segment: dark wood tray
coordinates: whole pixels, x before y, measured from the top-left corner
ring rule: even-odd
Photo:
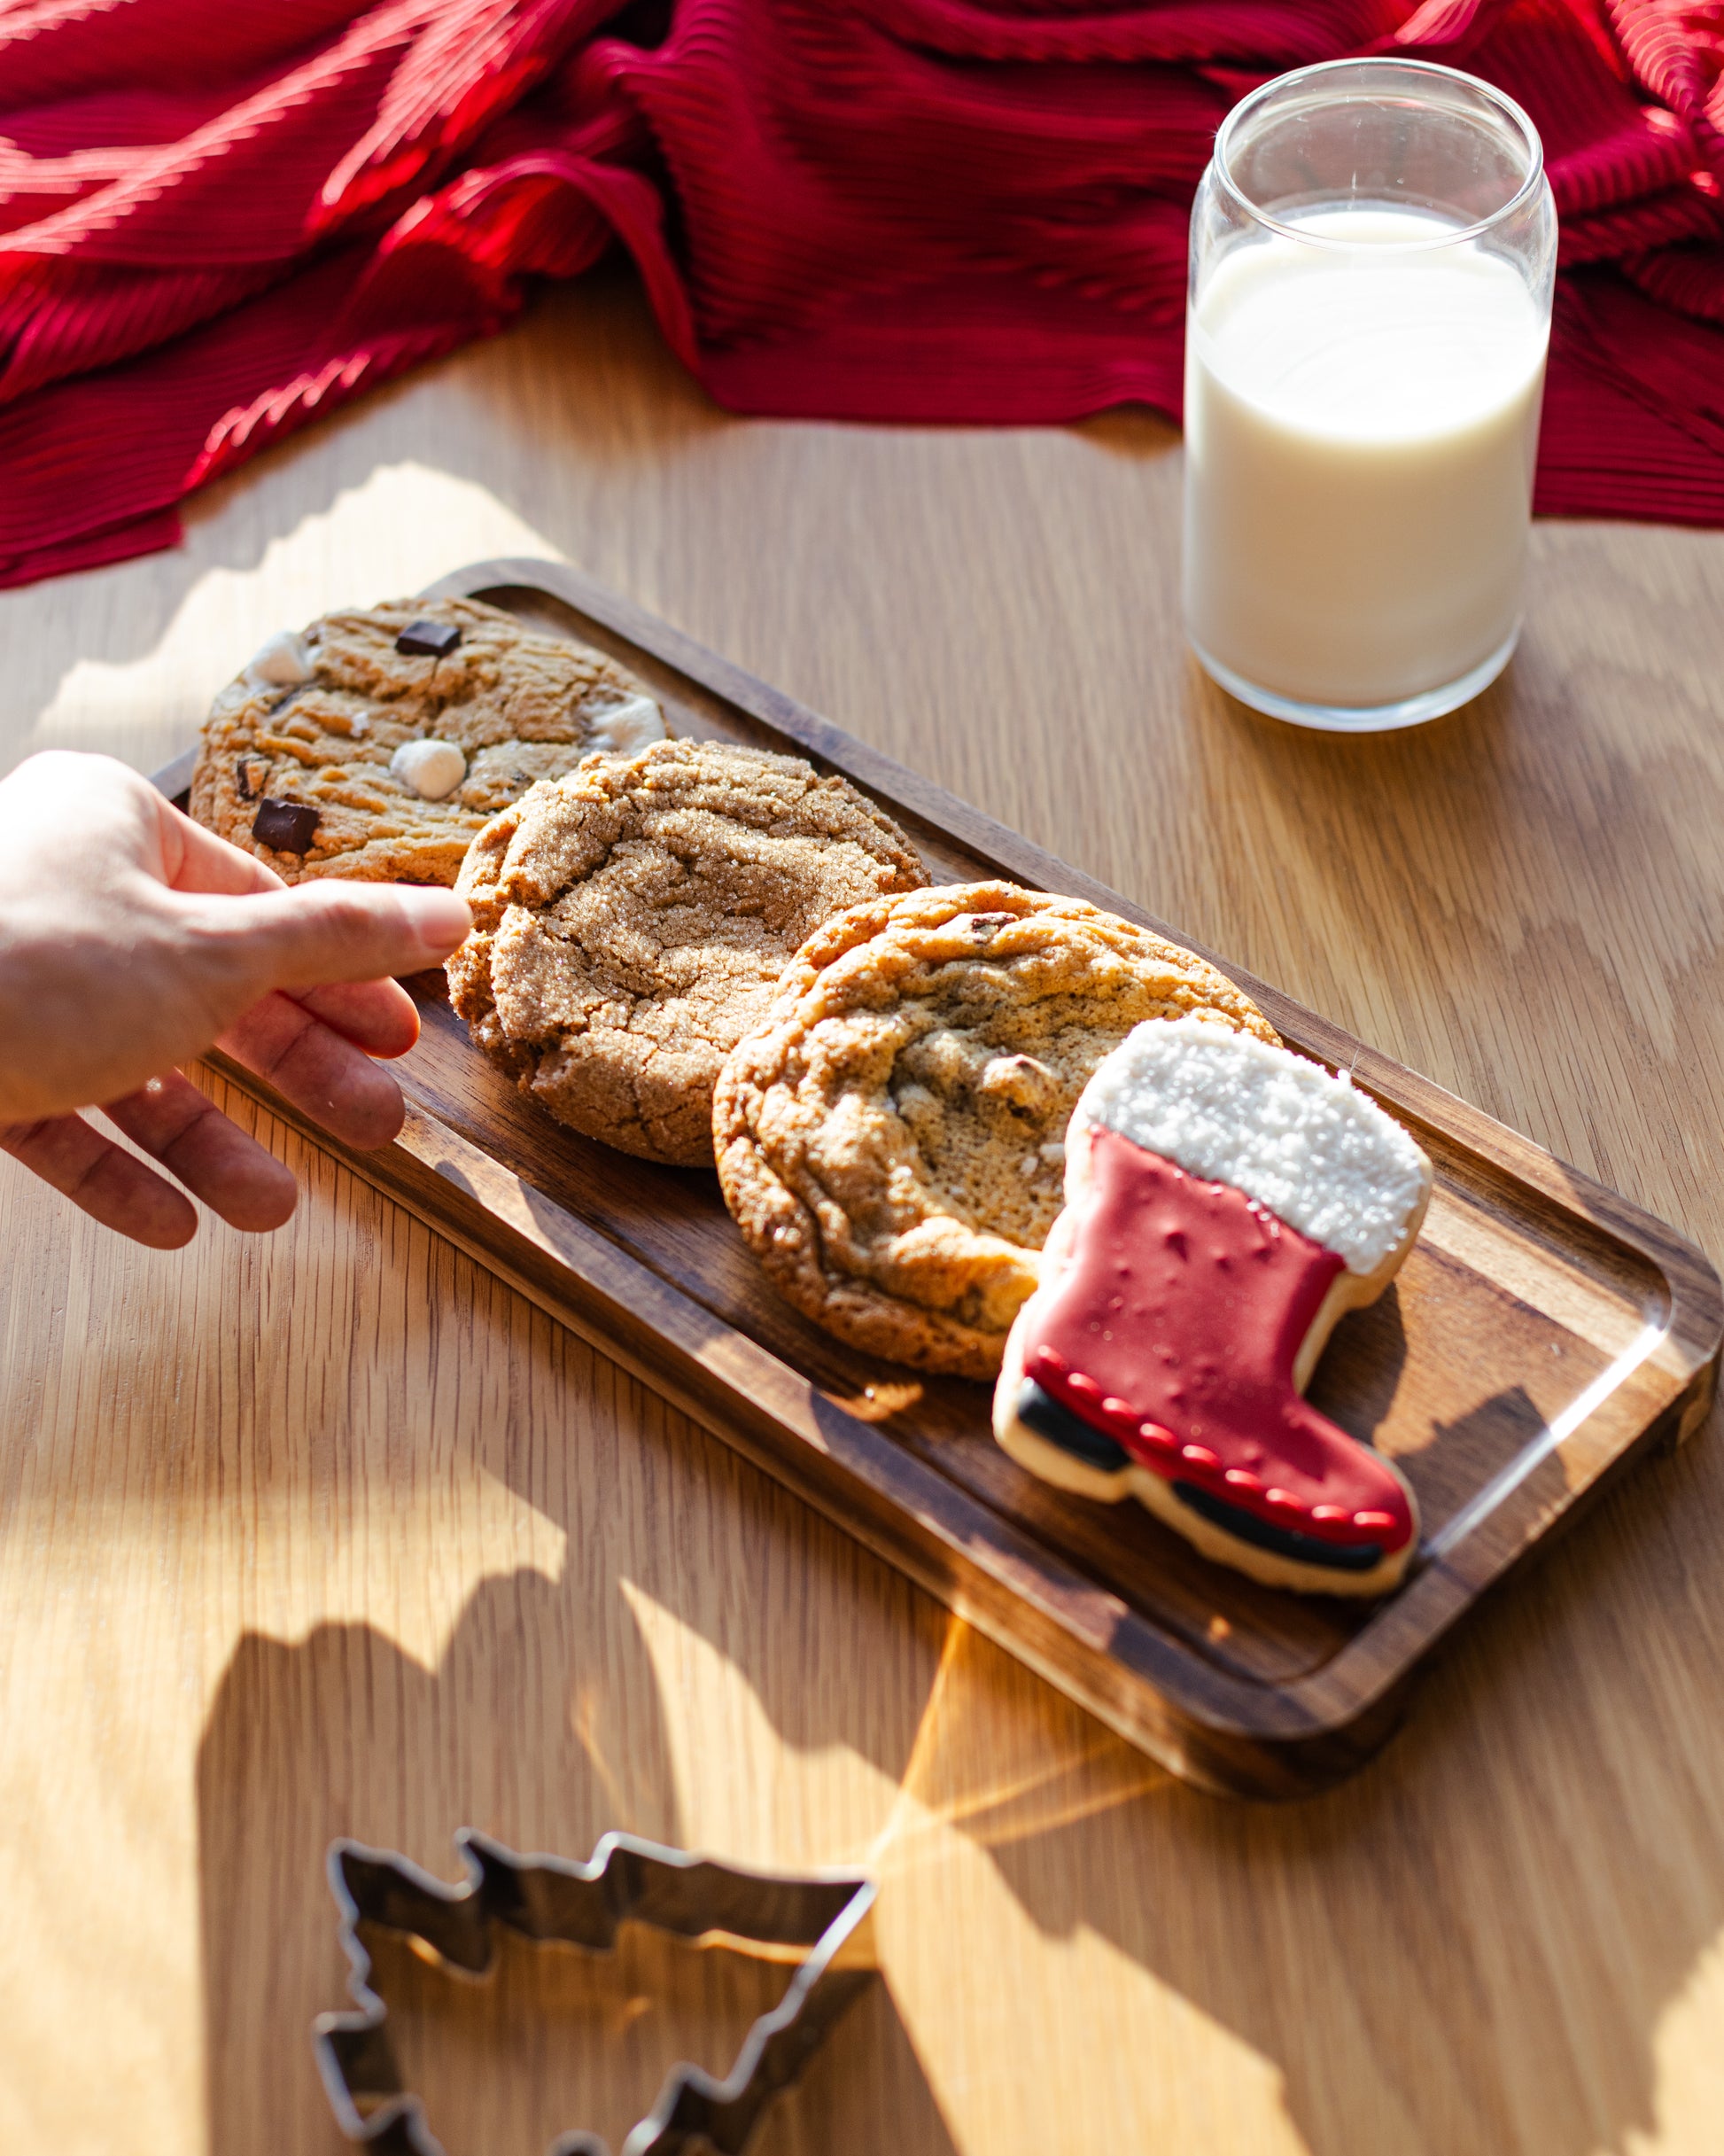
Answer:
[[[307,1124],[251,1074],[223,1062],[225,1074],[776,1476],[1113,1728],[1190,1780],[1231,1794],[1293,1795],[1336,1780],[1371,1755],[1401,1716],[1410,1679],[1461,1617],[1639,1454],[1697,1428],[1712,1399],[1723,1318],[1718,1274],[1692,1244],[1637,1208],[1222,960],[1293,1045],[1333,1067],[1343,1065],[1412,1129],[1436,1164],[1436,1191],[1417,1246],[1381,1303],[1341,1322],[1318,1370],[1311,1396],[1343,1427],[1396,1456],[1418,1492],[1425,1537],[1417,1566],[1396,1593],[1365,1607],[1278,1593],[1207,1563],[1134,1504],[1103,1507],[1065,1497],[1021,1473],[990,1438],[988,1389],[871,1361],[823,1335],[779,1301],[734,1233],[711,1173],[654,1167],[573,1135],[531,1108],[470,1046],[433,975],[409,983],[423,1008],[423,1039],[400,1069],[410,1107],[402,1136],[380,1154],[350,1153]],[[1072,894],[1161,928],[1132,905],[580,575],[551,562],[495,559],[444,579],[435,595],[476,595],[613,652],[652,685],[677,732],[795,751],[849,776],[900,819],[939,882],[998,876]],[[171,794],[190,782],[189,758],[158,779]]]

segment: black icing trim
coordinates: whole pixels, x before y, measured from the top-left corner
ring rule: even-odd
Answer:
[[[1032,1380],[1025,1378],[1020,1385],[1015,1408],[1018,1420],[1036,1434],[1091,1467],[1110,1474],[1130,1464],[1130,1457],[1122,1446],[1087,1423]]]
[[[1171,1486],[1177,1497],[1205,1520],[1246,1543],[1291,1560],[1340,1571],[1364,1572],[1374,1568],[1384,1554],[1379,1544],[1337,1545],[1262,1520],[1188,1482],[1176,1480]]]

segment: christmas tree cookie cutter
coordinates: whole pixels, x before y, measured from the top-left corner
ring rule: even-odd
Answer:
[[[723,2080],[687,2063],[670,2070],[649,2112],[630,2130],[618,2156],[673,2156],[704,2141],[723,2156],[740,2156],[759,2118],[779,2092],[795,2082],[831,2028],[877,1976],[871,1919],[877,1884],[859,1872],[768,1873],[743,1869],[616,1833],[605,1834],[587,1863],[516,1852],[471,1829],[454,1837],[467,1878],[449,1885],[397,1854],[343,1839],[330,1845],[326,1871],[338,1909],[353,2009],[321,2014],[312,2027],[316,2060],[341,2130],[382,2156],[444,2156],[418,2097],[402,2086],[387,2028],[387,2004],[369,1985],[371,1959],[358,1933],[362,1923],[408,1934],[455,1969],[478,1976],[491,1965],[493,1926],[501,1924],[533,1941],[569,1942],[601,1953],[613,1946],[620,1925],[633,1919],[690,1941],[800,1953],[801,1962],[779,2004],[754,2022]],[[610,2156],[605,2142],[577,2129],[558,2137],[547,2156]]]

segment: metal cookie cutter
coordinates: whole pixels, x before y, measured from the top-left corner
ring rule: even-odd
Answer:
[[[314,2051],[339,2125],[348,2137],[391,2156],[445,2156],[417,2097],[403,2089],[386,2028],[386,2004],[368,1984],[371,1963],[357,1931],[362,1922],[411,1934],[458,1970],[481,1975],[492,1962],[491,1925],[498,1922],[534,1941],[560,1941],[605,1952],[625,1920],[639,1921],[689,1940],[728,1939],[741,1947],[803,1949],[806,1955],[779,2004],[755,2021],[724,2081],[687,2063],[671,2069],[651,2109],[628,2134],[620,2156],[674,2156],[702,2138],[726,2156],[738,2156],[773,2098],[797,2079],[827,2033],[877,1974],[871,1927],[876,1883],[861,1873],[827,1872],[793,1877],[748,1871],[616,1833],[605,1834],[586,1864],[542,1855],[521,1856],[471,1829],[454,1837],[468,1878],[450,1886],[398,1855],[339,1839],[326,1860],[356,2010],[321,2014],[313,2024]],[[610,2156],[602,2139],[582,2130],[559,2136],[547,2156]]]

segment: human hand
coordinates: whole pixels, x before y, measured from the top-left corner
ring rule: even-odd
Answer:
[[[345,1142],[361,1148],[387,1144],[404,1119],[400,1087],[370,1059],[403,1055],[418,1036],[416,1008],[391,976],[438,964],[470,927],[467,905],[447,890],[322,879],[289,888],[261,862],[189,821],[129,768],[107,758],[51,751],[30,759],[0,783],[0,1147],[100,1221],[153,1248],[178,1248],[196,1233],[196,1213],[182,1193],[77,1113],[92,1106],[231,1226],[256,1232],[278,1227],[291,1216],[298,1193],[290,1171],[208,1102],[176,1067],[217,1044]]]

